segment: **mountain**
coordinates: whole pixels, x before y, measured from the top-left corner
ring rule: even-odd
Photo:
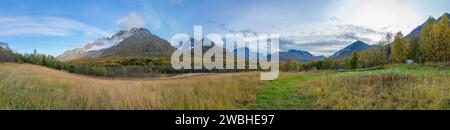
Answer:
[[[408,38],[414,38],[419,37],[421,31],[424,27],[427,24],[425,23],[429,20],[426,20],[425,22],[414,29],[405,37]],[[429,21],[430,20],[431,20],[435,23],[439,21],[443,16],[448,16],[446,17],[450,18],[450,14],[448,13],[444,13],[442,16],[437,19],[430,17]],[[450,22],[449,23],[450,25]]]
[[[327,58],[326,56],[322,55],[318,56],[314,56],[319,60],[323,60]]]
[[[67,51],[57,57],[58,60],[63,61],[68,61],[80,59],[89,59],[111,57],[136,57],[159,58],[170,58],[171,55],[175,48],[171,46],[169,42],[153,34],[148,30],[144,28],[133,28],[125,32],[122,30],[110,37],[101,38],[91,43],[87,44],[81,48],[77,48],[72,50]]]
[[[306,51],[298,50],[290,50],[287,52],[280,52],[279,54],[279,58],[280,62],[297,61],[303,62],[307,62],[315,60],[319,60],[318,59],[317,57]]]
[[[0,62],[11,62],[15,60],[15,55],[9,48],[7,44],[7,43],[0,42]]]
[[[368,45],[368,44],[358,40],[358,41],[355,42],[341,50],[338,51],[331,56],[329,57],[334,58],[342,58],[348,56],[349,56],[354,52],[360,52],[371,49],[372,48],[374,47],[370,45]]]
[[[7,43],[1,42],[0,43],[0,49],[8,49],[9,51],[9,47]]]

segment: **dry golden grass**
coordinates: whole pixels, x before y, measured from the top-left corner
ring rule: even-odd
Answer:
[[[220,74],[200,76],[189,78],[145,81],[127,80],[116,80],[98,79],[75,75],[38,66],[26,64],[1,63],[0,66],[0,109],[247,109],[254,104],[256,99],[255,95],[260,85],[259,76],[255,73]]]
[[[391,66],[390,68],[379,70],[356,72],[346,72],[333,74],[326,76],[323,75],[318,78],[303,83],[297,86],[298,94],[312,104],[312,109],[354,109],[363,110],[370,109],[393,110],[430,109],[450,109],[450,69],[446,68],[438,68],[415,66]]]

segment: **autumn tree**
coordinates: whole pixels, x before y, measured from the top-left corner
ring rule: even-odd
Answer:
[[[409,43],[404,39],[403,38],[403,34],[400,32],[398,32],[395,37],[392,43],[391,52],[391,59],[393,63],[404,63],[407,59],[409,51]]]
[[[433,43],[433,32],[432,30],[435,22],[434,18],[430,17],[425,24],[420,34],[420,37],[418,45],[419,50],[418,55],[419,55],[418,60],[420,62],[424,62],[428,61],[433,60],[432,57],[433,57],[431,52],[429,52],[433,49],[431,48]]]
[[[446,48],[446,55],[445,53],[446,59],[446,60],[447,65],[450,61],[450,24],[449,26],[447,21],[447,26],[445,30],[446,38],[445,36],[445,40],[446,46],[445,44]],[[446,17],[447,19],[448,22],[448,18]],[[449,15],[445,15],[447,16]]]
[[[446,63],[449,61],[448,56],[449,58],[448,52],[449,54],[448,43],[448,39],[450,36],[448,33],[448,23],[449,21],[447,15],[443,15],[436,24],[434,24],[432,31],[432,41],[433,41],[430,48],[432,49],[431,51],[435,63],[436,62],[442,62]]]

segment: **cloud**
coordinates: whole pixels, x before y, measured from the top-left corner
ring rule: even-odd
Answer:
[[[282,35],[283,42],[280,42],[280,46],[282,51],[287,51],[291,49],[296,49],[308,51],[316,55],[326,55],[328,56],[341,49],[358,40],[364,41],[369,44],[375,44],[379,42],[386,33],[386,32],[369,28],[362,26],[353,25],[347,24],[333,24],[329,25],[325,25],[322,27],[316,27],[308,31],[289,32]]]
[[[39,17],[0,17],[0,37],[13,36],[69,36],[74,35],[79,33],[84,34],[89,34],[92,36],[107,35],[107,33],[100,29],[90,26],[79,21],[74,20],[66,18],[56,17],[47,17],[41,16]]]
[[[130,13],[126,16],[122,18],[121,18],[117,21],[117,25],[118,24],[125,28],[130,29],[136,27],[145,27],[145,22],[143,18],[144,17],[142,17],[135,12],[132,12]]]
[[[281,40],[280,42],[282,51],[286,51],[294,49],[297,50],[306,50],[315,55],[324,55],[328,56],[332,54],[350,44],[349,42],[338,40],[319,41],[315,42],[306,43],[300,44],[290,40]]]
[[[315,55],[326,55],[328,56],[354,42],[358,40],[364,41],[369,44],[375,44],[379,42],[386,33],[384,30],[377,30],[362,26],[340,23],[338,18],[330,18],[330,22],[314,24],[314,25],[293,26],[289,26],[277,28],[273,28],[270,30],[257,30],[255,29],[235,30],[229,27],[225,24],[212,21],[208,22],[222,29],[224,32],[233,33],[239,33],[256,35],[263,34],[271,34],[273,33],[280,34],[280,51],[287,51],[292,49],[308,51]]]

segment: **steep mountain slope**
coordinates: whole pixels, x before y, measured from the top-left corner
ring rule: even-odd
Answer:
[[[349,56],[354,52],[360,52],[371,49],[372,48],[374,47],[370,45],[368,45],[368,44],[358,40],[358,41],[355,42],[351,44],[343,49],[338,51],[331,56],[329,57],[334,58],[342,58],[348,56]]]
[[[87,44],[83,47],[67,51],[57,57],[58,60],[65,61],[80,59],[105,58],[103,57],[139,57],[162,58],[170,58],[171,54],[176,49],[172,47],[169,42],[154,35],[148,30],[144,28],[133,28],[128,31],[120,31],[111,37],[107,38],[101,38],[97,40],[92,43]]]
[[[411,31],[406,37],[407,38],[414,38],[419,37],[420,33],[424,27],[427,21],[427,19],[425,22]],[[450,18],[450,14],[448,13],[444,13],[442,16],[437,19],[430,17],[432,21],[436,22],[435,23],[440,20],[443,16],[448,16],[446,17]]]

